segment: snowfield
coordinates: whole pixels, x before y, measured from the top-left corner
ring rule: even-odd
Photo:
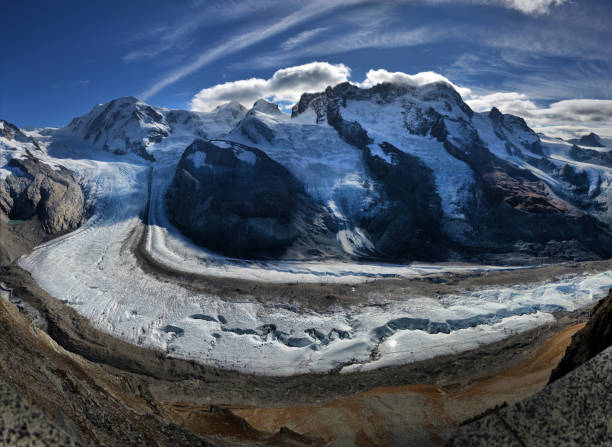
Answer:
[[[612,283],[612,272],[569,277],[553,282],[482,290],[438,298],[419,298],[394,301],[382,306],[365,304],[323,313],[277,305],[267,305],[256,302],[227,302],[216,296],[197,293],[176,284],[155,278],[139,268],[131,242],[135,229],[141,228],[150,190],[149,226],[146,235],[146,250],[156,260],[176,270],[206,275],[276,282],[331,282],[354,283],[385,277],[414,277],[433,272],[483,271],[494,267],[298,262],[249,262],[223,258],[190,243],[166,220],[163,197],[181,153],[191,141],[190,135],[174,134],[148,149],[158,161],[150,164],[134,155],[116,156],[57,133],[52,142],[42,140],[51,162],[63,165],[79,174],[94,208],[93,215],[80,229],[36,248],[32,253],[20,260],[20,265],[31,273],[40,286],[88,318],[99,329],[133,343],[163,351],[172,356],[194,360],[206,364],[258,374],[281,375],[338,370],[346,372],[404,363],[474,348],[551,321],[555,310],[572,310],[591,303],[603,296]],[[333,187],[319,192],[333,196]]]

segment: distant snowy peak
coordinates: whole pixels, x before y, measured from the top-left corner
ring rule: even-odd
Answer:
[[[581,136],[580,138],[574,138],[567,141],[578,146],[597,147],[601,148],[606,146],[602,142],[600,137],[594,133],[589,133],[591,134]]]
[[[38,143],[31,137],[25,134],[15,125],[4,120],[0,120],[0,136],[7,142],[13,142],[17,144],[23,143],[27,146],[31,146],[31,148],[40,150]]]
[[[488,117],[492,124],[496,136],[505,143],[508,154],[522,157],[522,151],[526,150],[534,154],[543,155],[541,141],[536,132],[529,127],[523,118],[509,114],[503,114],[494,106],[488,114]]]
[[[211,113],[220,119],[236,123],[240,121],[247,113],[247,109],[243,105],[236,101],[231,101],[217,106]]]
[[[425,111],[431,109],[442,115],[457,118],[461,117],[468,119],[472,116],[473,112],[456,91],[446,83],[440,82],[417,87],[403,84],[382,83],[369,88],[361,88],[346,81],[333,87],[328,87],[323,93],[304,93],[292,110],[292,116],[296,117],[310,109],[315,112],[317,122],[323,122],[327,116],[328,108],[336,109],[341,106],[346,107],[348,101],[357,101],[370,102],[376,105],[380,105],[396,103],[404,105],[410,105]]]
[[[98,104],[87,114],[72,120],[63,130],[81,138],[96,147],[119,154],[134,153],[148,160],[153,160],[155,155],[147,151],[149,147],[158,143],[171,134],[177,134],[199,138],[213,138],[228,133],[247,113],[246,108],[237,102],[231,102],[219,106],[211,112],[204,113],[181,110],[171,110],[152,106],[141,101],[134,97],[122,97],[105,104]]]
[[[247,112],[250,114],[254,114],[257,112],[259,112],[270,115],[281,115],[283,114],[278,105],[267,100],[262,98],[258,100],[254,103],[252,108]]]
[[[164,115],[163,111],[147,104],[134,97],[122,97],[105,104],[100,104],[96,106],[86,115],[74,119],[63,129],[81,137],[95,146],[118,154],[135,153],[147,159],[152,159],[145,149],[150,145],[159,142],[171,132],[171,127]]]
[[[275,136],[275,132],[270,128],[278,123],[287,121],[291,118],[280,110],[277,104],[268,101],[264,99],[259,99],[254,103],[252,107],[232,132],[231,134],[233,138],[240,140],[240,136],[246,136],[250,143],[261,144],[270,143]]]
[[[36,142],[30,137],[25,134],[16,126],[4,120],[0,120],[0,136],[4,138],[9,141],[15,141],[21,143],[27,143],[36,144]]]

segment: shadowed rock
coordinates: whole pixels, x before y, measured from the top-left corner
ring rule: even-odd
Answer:
[[[591,317],[586,326],[573,336],[572,341],[560,363],[551,373],[550,382],[557,380],[580,366],[610,346],[612,346],[612,288],[607,297],[601,300],[594,309]]]

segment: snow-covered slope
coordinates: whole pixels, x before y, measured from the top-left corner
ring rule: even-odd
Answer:
[[[150,106],[134,97],[124,97],[96,106],[87,114],[72,120],[61,132],[79,137],[94,147],[110,151],[117,154],[134,153],[146,159],[152,160],[152,156],[146,149],[152,145],[158,143],[173,133],[188,134],[194,137],[207,137],[228,131],[246,114],[246,109],[238,103],[230,103],[217,107],[214,111],[207,113],[200,113],[178,110],[172,110]]]
[[[40,148],[36,141],[24,133],[14,125],[4,120],[0,120],[0,180],[3,180],[13,173],[19,173],[18,168],[9,163],[13,158],[22,159],[26,157],[28,153],[35,153],[40,152]]]

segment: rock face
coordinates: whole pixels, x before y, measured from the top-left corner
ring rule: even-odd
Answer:
[[[2,445],[8,445],[16,447],[39,446],[62,447],[70,447],[83,445],[73,437],[39,411],[33,407],[0,375],[0,409],[2,413],[2,424],[0,424],[0,439],[2,439]]]
[[[602,143],[600,137],[594,133],[589,133],[591,134],[580,136],[582,137],[568,140],[570,143],[581,146],[598,147],[606,147]]]
[[[605,166],[612,167],[612,151],[602,152],[596,150],[586,149],[573,145],[569,152],[569,154],[573,159],[577,161],[603,165]]]
[[[28,220],[34,218],[38,219],[43,230],[50,235],[56,235],[76,229],[82,222],[84,215],[84,197],[81,189],[74,174],[64,168],[54,169],[31,156],[24,159],[13,158],[9,163],[9,167],[13,169],[13,174],[0,181],[0,211],[12,220]]]
[[[425,260],[443,258],[446,252],[443,243],[443,237],[440,226],[442,214],[440,199],[437,194],[431,170],[417,158],[403,152],[387,142],[380,144],[381,150],[395,161],[389,165],[379,157],[374,156],[368,151],[363,153],[366,164],[374,178],[379,182],[386,206],[376,214],[358,219],[357,224],[367,231],[374,246],[373,255],[379,257],[389,259],[416,258]]]
[[[601,300],[596,306],[593,311],[592,316],[585,327],[575,334],[563,358],[557,367],[551,374],[550,382],[557,380],[574,370],[612,345],[612,288],[607,297]]]
[[[167,194],[168,209],[173,222],[194,240],[204,246],[229,256],[264,258],[278,255],[295,242],[299,235],[300,220],[315,208],[304,192],[302,186],[288,170],[257,149],[230,142],[196,140],[185,151],[178,166],[174,180]]]
[[[612,407],[612,348],[608,348],[575,370],[551,384],[536,394],[514,405],[504,408],[460,428],[456,434],[445,446],[449,447],[469,446],[473,447],[522,446],[606,446],[611,445],[610,418]]]
[[[54,236],[76,229],[81,223],[85,215],[83,193],[74,173],[64,168],[54,168],[42,162],[40,157],[44,155],[37,141],[26,135],[15,126],[5,121],[0,121],[0,264],[10,263],[36,245]]]

